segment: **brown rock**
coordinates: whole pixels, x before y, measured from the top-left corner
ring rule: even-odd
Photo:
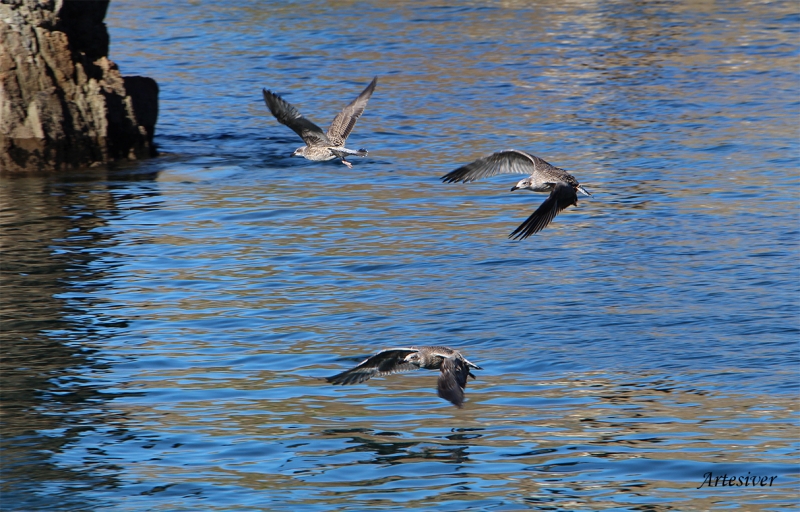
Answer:
[[[41,170],[60,171],[123,159],[137,159],[156,155],[153,138],[158,111],[158,86],[154,80],[144,77],[122,77],[117,66],[107,58],[109,39],[103,20],[110,0],[4,0],[0,5],[0,172],[17,173]]]

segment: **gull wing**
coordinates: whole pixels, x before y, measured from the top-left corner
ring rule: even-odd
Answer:
[[[265,89],[261,89],[267,106],[272,114],[278,121],[291,129],[301,137],[307,146],[322,146],[329,144],[328,138],[320,127],[306,118],[293,106],[274,93]]]
[[[469,368],[464,360],[456,357],[450,357],[443,360],[440,373],[437,384],[438,394],[441,398],[448,400],[456,406],[461,408],[464,400],[464,390],[466,386]]]
[[[577,193],[574,187],[565,183],[557,183],[546,200],[540,205],[538,209],[510,234],[509,238],[522,240],[538,232],[548,225],[555,217],[559,213],[568,206],[577,204]]]
[[[376,86],[378,77],[376,76],[354,101],[348,105],[335,117],[327,131],[327,137],[333,146],[343,146],[347,138],[352,131],[358,119],[363,113],[372,94]]]
[[[530,175],[536,172],[544,172],[555,167],[540,158],[520,150],[511,149],[497,152],[485,157],[476,160],[449,173],[441,178],[446,183],[460,182],[467,183],[483,178],[491,177],[500,174],[510,173],[517,174],[526,174]]]
[[[380,376],[400,372],[414,370],[420,368],[412,363],[404,361],[407,356],[418,351],[416,348],[394,348],[384,350],[368,358],[355,367],[351,369],[330,377],[325,378],[329,383],[345,385],[361,383],[375,376]]]

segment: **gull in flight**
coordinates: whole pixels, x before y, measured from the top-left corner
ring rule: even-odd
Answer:
[[[465,359],[458,351],[447,347],[439,346],[422,346],[415,347],[386,349],[368,358],[355,367],[351,369],[330,377],[325,378],[329,383],[345,385],[361,383],[375,376],[380,376],[422,368],[436,370],[440,370],[437,387],[439,396],[451,402],[460,409],[464,401],[464,391],[468,377],[476,378],[469,369],[483,369]]]
[[[549,192],[549,197],[519,226],[510,234],[509,238],[522,240],[540,231],[554,219],[556,215],[569,206],[577,204],[577,191],[591,197],[590,193],[570,174],[563,169],[554,166],[540,158],[524,151],[510,149],[497,152],[454,170],[441,178],[446,183],[461,182],[465,183],[505,173],[529,174],[529,176],[519,181],[510,191],[522,189],[538,192]]]
[[[266,89],[262,90],[265,102],[271,113],[278,121],[291,129],[301,137],[307,145],[297,148],[291,156],[300,156],[313,161],[325,161],[337,158],[341,158],[343,164],[352,169],[352,164],[345,159],[349,156],[367,156],[368,152],[364,149],[353,150],[344,147],[346,139],[352,131],[358,119],[363,113],[377,83],[376,76],[356,99],[344,108],[334,119],[326,132],[305,117],[293,106],[274,93]]]

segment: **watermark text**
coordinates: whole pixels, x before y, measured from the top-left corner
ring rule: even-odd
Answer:
[[[734,475],[728,476],[728,474],[719,475],[715,476],[712,472],[706,472],[703,476],[703,482],[696,488],[699,489],[705,486],[710,487],[716,487],[720,486],[727,487],[771,487],[777,476],[769,476],[751,475],[748,470],[747,475]]]

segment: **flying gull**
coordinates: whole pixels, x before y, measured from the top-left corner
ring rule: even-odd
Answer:
[[[536,192],[550,192],[549,197],[519,226],[510,234],[509,238],[522,240],[538,232],[548,225],[562,210],[571,205],[577,205],[577,191],[591,197],[590,193],[571,175],[563,169],[554,166],[536,156],[520,150],[510,149],[497,152],[454,170],[441,178],[446,183],[461,182],[465,183],[505,173],[531,174],[520,181],[510,190],[526,189]]]
[[[266,89],[262,90],[265,101],[270,111],[277,120],[291,129],[302,138],[306,145],[295,150],[291,156],[300,156],[313,161],[325,161],[340,157],[345,165],[352,169],[352,164],[345,159],[352,155],[366,157],[368,153],[366,149],[352,150],[344,147],[346,139],[352,131],[358,119],[363,113],[377,83],[376,76],[356,99],[344,108],[334,119],[326,132],[305,117],[293,106],[274,93]]]
[[[469,369],[483,369],[465,359],[458,351],[447,347],[439,346],[421,346],[415,347],[386,349],[366,359],[354,368],[324,379],[333,384],[349,385],[361,383],[376,375],[380,376],[422,368],[440,370],[437,387],[439,396],[451,402],[460,409],[464,401],[464,391],[468,377],[476,378]]]

